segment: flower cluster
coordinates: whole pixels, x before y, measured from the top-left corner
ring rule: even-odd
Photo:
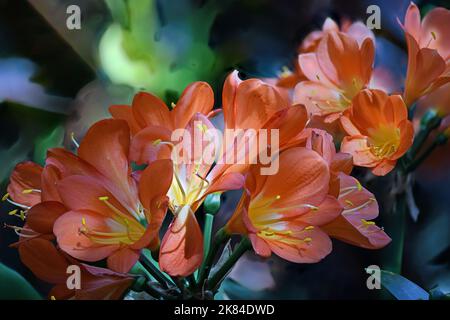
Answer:
[[[56,298],[119,298],[143,276],[135,267],[144,265],[147,279],[159,281],[159,287],[154,287],[146,281],[139,286],[159,299],[174,295],[202,297],[209,291],[214,293],[227,271],[246,249],[252,248],[257,255],[269,257],[273,254],[296,263],[317,263],[332,251],[331,237],[367,249],[380,249],[390,242],[389,236],[373,221],[379,214],[377,199],[351,173],[354,166],[369,167],[374,175],[387,175],[413,145],[414,129],[408,110],[415,101],[450,81],[449,66],[449,42],[442,39],[450,12],[435,8],[421,23],[416,5],[411,4],[403,24],[409,51],[408,70],[403,94],[390,94],[372,87],[375,50],[374,35],[361,23],[338,25],[328,18],[322,30],[308,36],[300,48],[296,74],[281,76],[276,86],[259,79],[242,80],[236,70],[225,81],[220,109],[214,109],[214,92],[206,82],[194,82],[186,88],[177,102],[168,106],[155,95],[142,92],[135,95],[131,105],[110,106],[112,118],[99,121],[90,128],[73,153],[63,148],[49,149],[44,167],[29,161],[18,164],[11,176],[5,199],[19,208],[10,213],[24,220],[24,227],[11,226],[20,237],[16,244],[22,261],[40,278],[55,285],[50,295]],[[256,156],[277,149],[272,158],[279,162],[274,174],[262,174],[267,164],[259,161],[219,161],[238,151],[247,160],[252,152],[244,139],[235,139],[232,145],[222,149],[218,139],[202,139],[210,132],[220,132],[215,124],[219,112],[223,113],[224,130],[219,135],[225,136],[227,130],[253,130],[259,142],[261,129],[279,132],[278,141],[268,141],[261,150],[261,143]],[[220,194],[232,190],[242,190],[242,195],[234,211],[211,243],[212,219],[217,210],[210,205]],[[240,235],[243,240],[227,262],[211,275],[212,264],[221,245],[233,235]],[[77,265],[82,269],[83,285],[78,291],[65,288],[67,265]],[[214,164],[193,150],[199,144],[207,149],[221,150]],[[195,139],[174,138],[174,133],[181,129]],[[324,130],[331,125],[337,125],[343,140],[335,132]],[[198,221],[205,220],[203,231]]]

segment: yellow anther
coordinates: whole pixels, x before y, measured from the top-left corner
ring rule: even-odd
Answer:
[[[24,189],[22,192],[22,194],[29,194],[33,192],[33,189]]]
[[[50,300],[56,300],[56,298],[53,294],[50,298]]]
[[[310,243],[312,240],[312,238],[308,237],[302,240],[306,243]]]
[[[108,201],[109,199],[109,197],[107,196],[102,196],[98,198],[100,201]]]
[[[320,81],[320,77],[317,73],[316,76],[316,77],[318,81]]]
[[[362,190],[362,186],[360,182],[356,180],[356,186],[358,191],[361,191]]]
[[[346,198],[345,203],[348,204],[350,206],[354,206],[353,202],[351,200],[347,199]]]
[[[313,230],[314,228],[314,226],[309,226],[303,229],[306,231]]]
[[[361,219],[361,221],[365,227],[366,226],[371,225],[375,225],[375,222],[373,221],[368,221],[364,219]]]
[[[173,102],[171,102],[171,107],[174,108],[176,107],[176,104]]]
[[[282,197],[279,195],[278,194],[275,198],[277,199],[275,200],[278,200]]]
[[[159,145],[162,141],[161,139],[157,139],[155,140],[151,143],[155,146]]]
[[[316,206],[311,205],[309,206],[312,211],[317,211],[320,209]]]
[[[8,199],[9,195],[9,193],[7,193],[2,197],[2,201],[6,201]]]
[[[82,225],[85,226],[86,226],[86,220],[83,216],[82,218]]]
[[[437,38],[437,37],[434,31],[431,31],[431,34],[434,40],[438,39]]]
[[[197,127],[201,132],[205,133],[208,129],[208,127],[204,124],[198,124]]]
[[[8,215],[12,216],[17,214],[18,210],[19,209],[14,209],[16,210],[13,210],[9,212],[8,211]]]

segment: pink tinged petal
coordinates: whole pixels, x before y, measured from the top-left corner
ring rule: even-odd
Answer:
[[[347,34],[357,41],[360,47],[365,40],[366,39],[371,39],[374,43],[375,41],[375,36],[373,32],[363,23],[359,21],[354,23],[344,32]]]
[[[374,167],[381,161],[373,155],[368,145],[367,137],[363,136],[356,136],[348,137],[348,136],[343,139],[341,146],[341,151],[352,155],[354,164],[358,166],[369,167]]]
[[[342,116],[340,119],[340,122],[342,126],[348,135],[353,136],[357,135],[361,135],[361,133],[359,130],[353,123],[350,119],[350,118],[346,116]]]
[[[404,22],[404,26],[405,31],[412,35],[418,43],[420,41],[421,27],[421,21],[420,12],[418,8],[415,4],[411,2],[409,6],[405,15]]]
[[[76,211],[69,211],[57,219],[53,227],[53,231],[57,239],[58,244],[61,249],[73,257],[85,261],[93,262],[101,260],[107,257],[120,248],[120,243],[105,245],[93,243],[87,236],[80,232],[80,231],[83,226],[83,218],[89,228],[89,229],[102,232],[109,232],[110,228],[105,217],[91,211],[81,210]]]
[[[270,247],[265,240],[262,239],[255,234],[252,233],[248,235],[248,236],[252,244],[254,250],[256,254],[265,258],[266,258],[270,257],[272,252]]]
[[[336,89],[332,87],[328,87],[318,82],[306,81],[301,82],[295,87],[294,92],[293,103],[298,104],[302,104],[306,106],[307,110],[310,115],[318,115],[322,116],[334,113],[339,113],[345,110],[346,106],[342,100],[341,93]]]
[[[321,70],[317,57],[315,53],[307,53],[305,54],[299,54],[298,60],[300,67],[305,76],[311,81],[315,82],[319,82],[326,86],[330,87],[334,87],[334,85]]]
[[[448,38],[448,32],[450,29],[450,10],[440,7],[436,7],[429,12],[424,18],[422,22],[422,29],[420,43],[420,47],[428,47],[432,49],[436,49],[441,57],[447,60],[450,56],[450,42]]]
[[[126,273],[130,271],[130,270],[139,259],[139,255],[138,251],[125,247],[118,250],[108,257],[107,260],[108,268],[114,271],[122,273]]]
[[[379,207],[374,195],[362,186],[358,180],[348,175],[342,173],[339,175],[340,181],[340,190],[339,201],[344,209],[343,216],[357,214],[361,218],[368,220],[375,219],[379,213]]]

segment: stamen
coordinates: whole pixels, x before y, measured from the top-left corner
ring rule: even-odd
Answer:
[[[303,229],[306,231],[313,230],[314,228],[314,226],[309,226]]]
[[[71,132],[70,136],[71,138],[72,143],[77,147],[75,148],[79,148],[80,145],[76,139],[75,136],[74,132]]]
[[[6,201],[14,205],[27,210],[31,208],[30,206],[27,206],[16,202],[8,198],[7,197]]]
[[[303,238],[303,242],[308,243],[312,242],[312,238],[308,237],[304,239]]]
[[[22,192],[22,194],[30,194],[34,192],[39,193],[41,193],[41,190],[37,189],[24,189]]]
[[[344,214],[348,214],[357,211],[366,207],[375,201],[377,200],[374,198],[369,198],[369,200],[362,204],[358,206],[351,209],[345,209],[343,213]]]
[[[176,107],[176,104],[173,102],[171,102],[171,107],[172,109]]]
[[[11,194],[7,193],[2,197],[2,201],[6,201],[10,195]]]

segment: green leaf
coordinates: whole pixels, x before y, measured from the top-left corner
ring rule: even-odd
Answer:
[[[0,263],[0,300],[41,300],[42,298],[36,290],[19,274],[13,270]]]
[[[382,286],[388,290],[396,299],[401,300],[429,300],[429,293],[420,287],[416,284],[402,276],[385,270],[381,270],[381,282]]]

